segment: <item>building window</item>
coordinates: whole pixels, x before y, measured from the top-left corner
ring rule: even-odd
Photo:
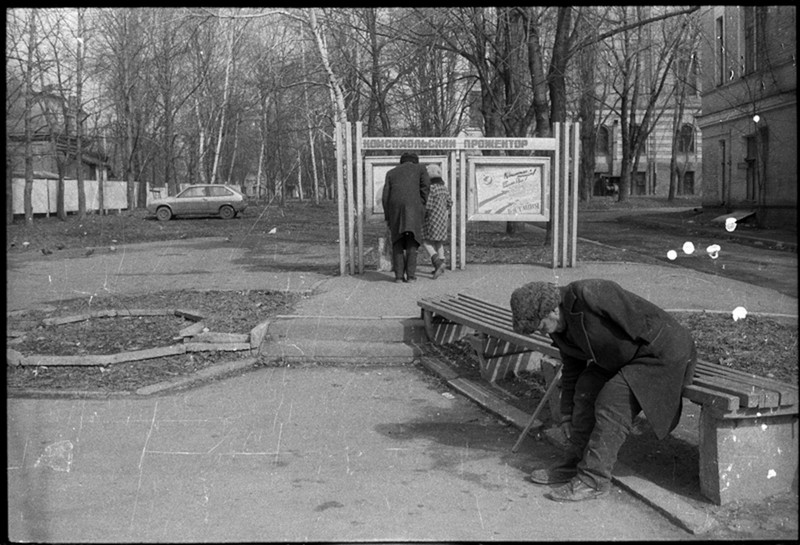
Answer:
[[[695,132],[693,126],[685,123],[681,128],[678,143],[678,151],[682,153],[693,153],[695,149]]]
[[[762,68],[764,51],[766,7],[762,6],[743,6],[744,62],[744,74],[750,74]]]
[[[716,40],[715,57],[717,86],[722,86],[725,82],[725,57],[724,34],[724,21],[723,17],[717,17],[715,26]]]
[[[604,126],[599,126],[595,143],[595,155],[610,155],[610,132],[608,128]]]

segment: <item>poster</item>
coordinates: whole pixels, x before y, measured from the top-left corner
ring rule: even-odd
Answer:
[[[382,196],[386,175],[391,169],[399,165],[400,156],[383,156],[377,157],[364,157],[364,162],[366,181],[366,200],[365,205],[367,218],[377,218],[383,221],[384,215],[382,201]],[[447,179],[447,158],[443,156],[419,156],[419,164],[426,165],[432,163],[439,165],[443,172],[443,176],[449,187],[451,183]]]
[[[470,169],[469,221],[549,221],[549,210],[550,160],[546,157],[476,157],[469,157]]]

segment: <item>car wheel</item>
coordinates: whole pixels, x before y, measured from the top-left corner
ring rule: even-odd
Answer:
[[[231,219],[235,217],[236,213],[232,206],[224,205],[219,209],[219,214],[222,219]]]
[[[171,209],[166,206],[162,206],[157,209],[156,214],[158,220],[163,221],[167,221],[171,219],[173,215]]]

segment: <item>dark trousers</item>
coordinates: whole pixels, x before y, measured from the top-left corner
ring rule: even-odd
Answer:
[[[619,451],[630,433],[634,419],[641,409],[639,404],[625,379],[618,373],[612,375],[594,364],[590,364],[579,377],[576,384],[572,417],[572,435],[570,440],[576,456],[581,458],[577,466],[578,476],[584,483],[596,489],[608,488],[613,470]]]
[[[403,280],[405,275],[406,279],[410,280],[415,278],[416,273],[417,257],[418,249],[420,245],[411,232],[405,232],[399,239],[393,242],[392,249],[392,257],[395,279],[399,280]]]

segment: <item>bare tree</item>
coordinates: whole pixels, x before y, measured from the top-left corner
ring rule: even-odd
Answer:
[[[34,50],[38,47],[37,34],[36,9],[12,9],[7,11],[6,42],[6,167],[8,174],[6,189],[6,205],[7,223],[13,223],[13,188],[12,181],[15,163],[19,164],[19,157],[22,156],[24,172],[23,209],[25,215],[25,221],[29,223],[33,221],[31,197],[33,184],[33,156],[34,92],[33,87],[35,64]]]
[[[28,15],[28,29],[27,54],[24,73],[25,88],[24,95],[24,127],[25,157],[24,215],[26,224],[33,224],[32,190],[33,186],[33,151],[32,147],[33,135],[33,113],[34,95],[33,86],[34,52],[37,43],[36,10],[31,9]]]
[[[681,148],[690,142],[683,142],[683,120],[690,93],[696,93],[696,88],[692,81],[692,77],[696,70],[695,55],[699,37],[699,26],[695,24],[689,27],[688,35],[683,43],[678,46],[679,57],[673,66],[673,79],[675,83],[673,123],[670,165],[670,177],[668,193],[668,200],[673,201],[677,193],[682,193],[685,175],[688,163],[688,154],[693,151],[693,146],[686,146],[686,150]]]
[[[141,159],[140,155],[144,128],[152,104],[148,103],[146,86],[142,80],[147,74],[144,61],[144,30],[147,26],[144,22],[147,13],[134,8],[111,8],[98,11],[98,46],[101,50],[99,61],[104,78],[104,83],[110,94],[116,116],[117,134],[116,142],[121,142],[120,151],[123,175],[127,185],[127,201],[129,210],[136,208],[138,204],[135,192],[135,182],[138,173],[142,171]]]
[[[616,108],[620,121],[622,152],[621,156],[619,200],[626,200],[632,192],[632,174],[638,171],[638,163],[653,128],[670,103],[674,89],[665,85],[669,81],[678,48],[688,22],[684,18],[673,24],[660,25],[661,36],[653,36],[654,29],[646,25],[628,25],[628,29],[621,32],[607,46],[609,57],[614,59],[610,68],[617,76],[613,87],[619,102]],[[639,21],[647,20],[643,6],[629,7],[620,7],[620,19],[626,19],[631,15],[629,10],[633,9],[633,17]]]
[[[199,86],[197,79],[185,66],[190,64],[189,49],[193,36],[197,31],[197,27],[190,25],[190,17],[183,9],[171,10],[158,9],[154,13],[153,39],[151,45],[153,49],[154,74],[157,85],[160,112],[161,148],[163,152],[163,172],[164,182],[169,194],[174,195],[178,189],[178,182],[176,167],[179,152],[178,135],[181,115],[192,96]]]
[[[82,220],[86,213],[86,198],[84,184],[83,153],[83,113],[82,109],[83,99],[83,70],[85,49],[83,46],[84,42],[85,14],[85,8],[77,8],[77,37],[76,66],[76,84],[75,82],[76,93],[74,103],[75,135],[76,148],[75,152],[76,174],[76,182],[78,194],[78,219]]]

